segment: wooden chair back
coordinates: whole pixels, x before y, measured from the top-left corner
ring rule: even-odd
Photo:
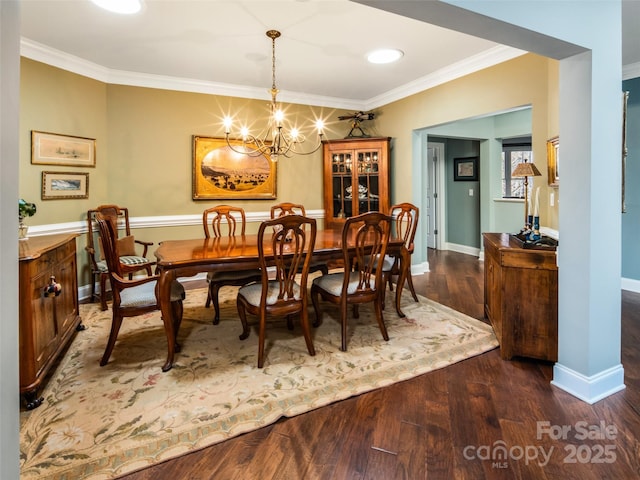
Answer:
[[[380,212],[367,212],[357,216],[348,218],[345,222],[342,233],[343,259],[345,266],[353,266],[359,276],[356,288],[353,290],[352,273],[351,268],[345,268],[342,294],[352,302],[359,297],[361,301],[372,301],[378,298],[384,287],[382,275],[375,275],[378,263],[377,259],[385,257],[390,235],[391,221],[390,217]],[[350,245],[356,247],[351,250]]]
[[[88,254],[93,275],[98,277],[100,289],[100,299],[102,310],[107,310],[106,297],[106,282],[109,277],[104,265],[106,247],[102,243],[102,236],[95,226],[97,213],[101,215],[103,220],[111,224],[117,243],[119,239],[119,230],[123,230],[122,242],[126,245],[126,251],[119,252],[122,262],[121,266],[122,273],[128,273],[131,279],[133,272],[145,270],[148,276],[152,274],[151,267],[156,263],[146,258],[149,246],[154,243],[135,239],[131,234],[128,208],[110,204],[106,204],[87,211],[87,244],[85,248]],[[91,297],[93,301],[98,296],[95,291],[95,278],[91,285]],[[142,246],[142,254],[136,253],[136,245]]]
[[[96,210],[95,215],[95,219],[101,239],[102,247],[102,253],[107,264],[109,272],[123,277],[123,273],[119,259],[119,249],[117,239],[117,224],[112,216],[105,216]]]
[[[304,304],[306,309],[307,298],[306,285],[317,232],[316,220],[299,215],[286,215],[261,223],[258,233],[258,250],[262,275],[262,297],[261,302],[271,314],[285,314],[292,303]],[[268,302],[270,271],[279,285],[277,295],[273,302]],[[279,227],[271,233],[267,233],[269,229],[273,229]],[[299,304],[295,310],[301,309]]]
[[[414,250],[414,241],[418,224],[419,210],[416,206],[410,203],[401,203],[392,206],[390,209],[390,215],[393,219],[393,223],[396,237],[403,239],[403,246],[399,254],[387,257],[383,263],[383,274],[391,292],[393,290],[392,277],[398,275],[398,280],[396,298],[396,311],[401,318],[405,316],[401,309],[400,303],[402,291],[405,281],[415,302],[419,302],[413,283],[411,273],[411,256]],[[385,296],[383,292],[383,305]]]
[[[226,224],[226,234],[232,237],[238,235],[245,235],[246,221],[246,216],[244,208],[227,205],[218,205],[204,210],[202,219],[205,237],[207,238],[223,236],[224,226]]]
[[[277,218],[285,215],[298,214],[296,215],[306,216],[306,212],[305,208],[302,204],[298,204],[287,202],[282,202],[271,207],[270,215],[271,219]]]
[[[401,203],[392,206],[390,209],[390,215],[394,220],[395,235],[399,238],[402,238],[406,249],[410,255],[414,250],[414,241],[418,224],[419,210],[416,206],[410,203]]]

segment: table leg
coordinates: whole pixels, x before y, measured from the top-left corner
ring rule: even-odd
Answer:
[[[402,294],[407,275],[407,271],[410,266],[410,260],[403,252],[400,257],[400,264],[398,280],[396,287],[396,296],[395,300],[396,304],[396,311],[398,315],[403,319],[406,315],[402,311],[400,307]]]
[[[161,371],[166,372],[172,368],[174,359],[174,355],[176,348],[176,335],[171,302],[171,285],[176,279],[175,271],[171,269],[167,270],[159,269],[158,291],[159,303],[166,336],[168,349],[166,361]]]

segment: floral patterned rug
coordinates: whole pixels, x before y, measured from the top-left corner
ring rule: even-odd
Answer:
[[[255,326],[245,342],[238,339],[241,327],[235,308],[235,289],[226,287],[220,292],[221,320],[219,325],[212,325],[213,310],[204,308],[206,289],[188,290],[179,338],[182,348],[172,369],[165,373],[160,370],[166,356],[166,342],[158,312],[125,320],[109,364],[103,367],[98,366],[110,328],[111,311],[101,312],[98,304],[81,305],[81,315],[87,330],[79,332],[43,391],[44,403],[37,409],[21,412],[21,479],[102,479],[113,478],[271,424],[283,416],[292,416],[454,363],[497,347],[497,341],[490,326],[422,297],[417,304],[407,294],[402,299],[406,318],[399,318],[388,300],[384,316],[390,338],[389,342],[383,341],[371,307],[361,306],[359,319],[350,319],[348,352],[340,352],[339,311],[325,302],[323,324],[313,332],[316,357],[309,356],[298,323],[293,331],[288,330],[284,321],[276,321],[268,326],[264,369],[257,369],[257,333]]]

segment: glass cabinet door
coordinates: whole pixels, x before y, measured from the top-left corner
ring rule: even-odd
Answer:
[[[352,156],[351,152],[334,152],[332,158],[332,184],[333,214],[334,218],[345,218],[353,216],[352,187],[353,180],[352,163]]]
[[[357,165],[358,199],[358,213],[362,213],[372,211],[380,211],[380,204],[379,200],[380,196],[379,181],[379,150],[364,150],[356,152],[357,160]]]

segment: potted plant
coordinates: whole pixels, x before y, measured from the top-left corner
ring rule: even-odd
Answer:
[[[24,218],[33,216],[36,212],[36,207],[35,203],[26,202],[24,199],[19,199],[19,239],[27,239],[28,226],[24,224]]]

